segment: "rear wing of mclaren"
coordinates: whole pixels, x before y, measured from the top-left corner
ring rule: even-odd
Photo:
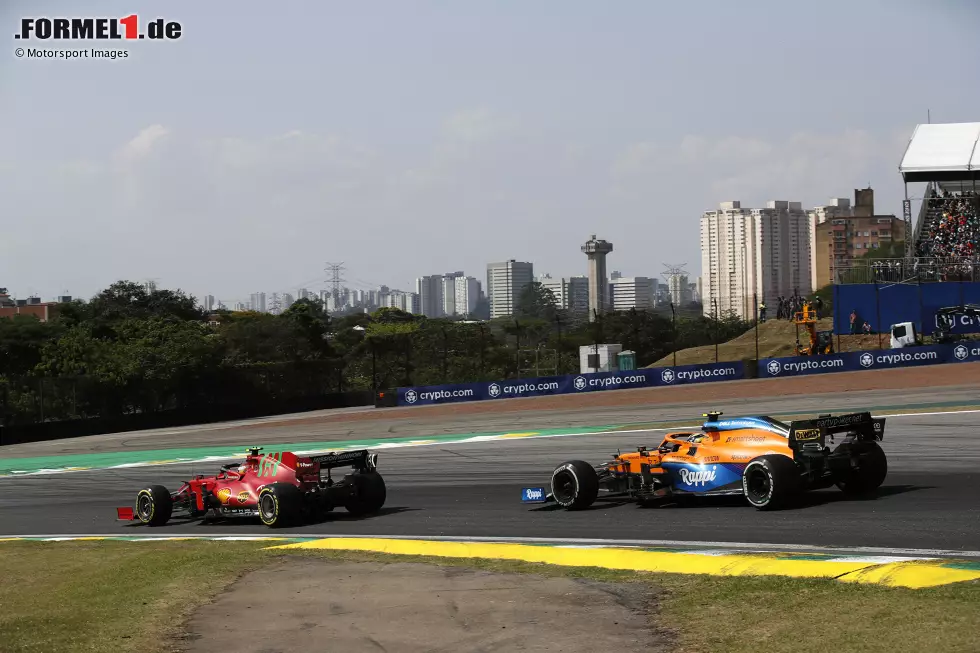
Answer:
[[[319,463],[321,469],[331,469],[348,466],[352,467],[361,471],[368,471],[376,469],[378,455],[367,450],[352,451],[339,453],[333,453],[310,456],[310,461],[314,463]]]
[[[852,434],[862,441],[882,441],[884,436],[885,418],[873,416],[868,412],[840,415],[821,415],[814,419],[791,421],[788,437],[790,448],[812,448],[813,444],[822,449],[825,445],[826,437],[838,434]]]

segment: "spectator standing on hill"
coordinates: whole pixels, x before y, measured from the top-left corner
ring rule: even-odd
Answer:
[[[850,315],[850,334],[854,335],[858,334],[858,315],[856,309],[853,309]]]
[[[815,315],[816,319],[820,319],[823,303],[821,297],[817,296],[814,301],[813,307],[814,305]]]
[[[760,303],[759,310],[759,320],[762,324],[766,322],[766,305],[764,300]]]

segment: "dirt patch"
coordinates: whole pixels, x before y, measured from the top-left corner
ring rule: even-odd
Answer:
[[[774,357],[795,356],[797,339],[805,345],[809,340],[809,336],[805,328],[787,320],[770,320],[759,325],[758,334],[754,328],[727,342],[719,344],[717,348],[717,360],[722,362],[756,358],[757,350],[759,359]],[[650,368],[679,365],[714,363],[716,359],[716,349],[714,345],[707,345],[678,351],[675,356],[671,354],[648,366]],[[882,345],[889,346],[890,334],[874,335],[862,335],[835,335],[832,342],[836,352],[862,351],[878,349]],[[825,318],[818,321],[815,326],[818,331],[827,331],[833,328],[833,318]]]
[[[232,427],[241,430],[282,426],[292,427],[324,423],[357,422],[378,420],[425,419],[483,414],[518,413],[528,411],[573,410],[588,408],[626,407],[642,405],[664,405],[682,403],[699,403],[710,404],[720,401],[873,390],[904,390],[910,388],[975,387],[980,391],[980,362],[866,371],[819,374],[809,376],[707,383],[682,386],[603,391],[584,394],[575,394],[427,406],[380,409],[370,412],[330,414],[278,422],[270,420],[261,423]]]
[[[602,650],[668,651],[670,643],[650,618],[656,605],[652,586],[641,583],[608,584],[571,578],[498,573],[466,568],[406,563],[343,562],[298,558],[284,559],[244,577],[211,604],[200,609],[189,623],[182,650],[191,653],[233,650],[237,653],[286,653],[330,650],[401,653],[474,651],[587,652]]]

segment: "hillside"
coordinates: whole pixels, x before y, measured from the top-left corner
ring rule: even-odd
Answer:
[[[795,355],[796,332],[797,327],[794,323],[784,320],[770,320],[758,326],[758,358],[789,356]],[[718,361],[726,361],[756,358],[756,338],[754,328],[730,341],[718,345]],[[853,351],[879,348],[879,340],[877,335],[843,335],[834,339],[834,351]],[[715,361],[715,345],[709,345],[678,351],[676,357],[676,365],[708,363]],[[674,358],[672,354],[646,367],[661,367],[674,365]],[[825,318],[818,321],[817,331],[832,330],[832,318]],[[808,337],[804,327],[799,327],[800,340],[805,343]],[[882,334],[882,345],[887,348],[890,342],[890,335]]]

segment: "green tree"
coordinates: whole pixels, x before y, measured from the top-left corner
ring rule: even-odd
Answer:
[[[515,317],[522,318],[534,318],[550,322],[554,321],[557,309],[557,301],[552,291],[539,282],[533,280],[523,288],[519,296],[516,308]]]

